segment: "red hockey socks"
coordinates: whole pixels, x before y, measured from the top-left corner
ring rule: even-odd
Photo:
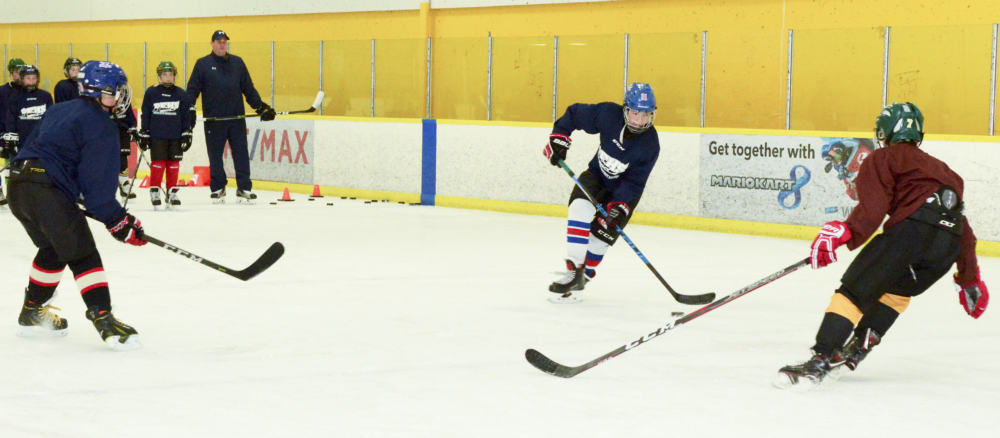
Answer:
[[[178,178],[179,172],[179,161],[166,161],[166,174],[167,178],[166,183],[166,188],[168,191],[172,188],[177,185]]]
[[[168,161],[162,160],[154,160],[150,165],[151,170],[150,181],[150,187],[160,187],[161,185],[164,171]]]

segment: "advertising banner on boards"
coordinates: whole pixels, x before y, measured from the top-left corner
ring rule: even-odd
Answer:
[[[854,182],[861,164],[874,150],[872,139],[749,135],[702,134],[700,142],[700,184],[699,197],[701,216],[706,217],[772,223],[818,226],[832,220],[845,220],[857,203],[857,192]]]
[[[305,184],[313,184],[314,141],[315,133],[313,120],[278,119],[262,123],[258,118],[247,119],[247,139],[252,180],[283,182]],[[227,147],[223,157],[227,177],[234,178],[235,174],[231,153]]]

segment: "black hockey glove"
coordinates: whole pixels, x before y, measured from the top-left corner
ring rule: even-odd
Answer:
[[[271,121],[275,120],[276,114],[273,108],[266,104],[267,103],[262,103],[261,106],[256,109],[256,114],[260,115],[261,121]]]
[[[559,167],[558,160],[565,160],[572,140],[569,136],[564,134],[552,133],[549,137],[549,142],[543,150],[543,154],[550,162],[554,166]]]
[[[606,230],[614,230],[627,220],[630,212],[628,205],[622,202],[613,202],[608,204],[606,211],[608,215],[606,218],[599,218],[599,222]]]
[[[129,141],[138,144],[139,140],[139,136],[138,129],[135,127],[131,127],[133,128],[128,128],[127,132],[129,137]]]
[[[192,130],[188,130],[183,132],[180,139],[180,144],[182,152],[186,152],[191,148],[193,141],[193,135]]]
[[[145,151],[149,149],[151,143],[149,130],[144,129],[139,131],[137,135],[137,139],[136,143],[140,150]]]
[[[131,214],[126,212],[121,219],[113,221],[109,224],[105,224],[108,230],[116,240],[136,246],[142,246],[147,243],[142,238],[144,231],[140,221]]]
[[[13,157],[16,153],[18,148],[19,142],[19,135],[16,133],[6,133],[2,135],[3,143],[2,148],[0,148],[0,157],[5,159]]]
[[[197,119],[197,115],[196,108],[193,104],[190,108],[189,112],[190,116],[190,130],[192,130],[196,127]]]

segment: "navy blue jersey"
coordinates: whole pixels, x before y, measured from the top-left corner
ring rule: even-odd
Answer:
[[[74,202],[83,194],[83,203],[89,212],[107,225],[120,218],[126,213],[116,199],[120,161],[118,129],[105,110],[94,99],[77,99],[52,106],[46,113],[13,161],[36,159],[41,162],[50,181],[59,188]]]
[[[148,88],[145,93],[141,113],[141,129],[148,130],[151,138],[170,140],[179,139],[182,133],[190,128],[190,103],[186,92],[179,87],[175,86],[168,88],[161,85],[157,85]]]
[[[69,79],[65,79],[58,82],[55,87],[53,94],[55,103],[59,103],[71,100],[80,97],[78,83],[76,80]]]
[[[259,108],[263,103],[258,92],[254,87],[250,75],[242,58],[231,54],[221,57],[210,54],[197,60],[192,72],[187,88],[187,93],[191,103],[197,102],[199,96],[203,95],[202,110],[205,117],[222,117],[244,115],[243,96],[250,106],[255,109]]]
[[[37,89],[33,91],[28,91],[24,90],[11,96],[7,103],[6,132],[17,133],[22,141],[26,140],[32,131],[39,122],[47,109],[53,105],[52,96],[46,91],[41,89]]]
[[[6,132],[7,104],[8,101],[13,95],[22,90],[20,86],[15,85],[11,82],[10,82],[0,87],[0,131]]]
[[[553,133],[569,135],[575,130],[583,130],[589,134],[600,134],[600,147],[589,164],[590,173],[612,194],[612,202],[624,202],[633,207],[643,192],[650,174],[658,158],[660,148],[655,128],[651,127],[640,134],[635,134],[626,129],[622,105],[609,102],[595,104],[576,104],[569,106],[565,114],[554,123]]]

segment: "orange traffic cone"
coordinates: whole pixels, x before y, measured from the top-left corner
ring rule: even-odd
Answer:
[[[314,198],[321,198],[323,197],[321,194],[319,185],[314,185],[313,195],[312,193],[311,197]]]
[[[185,186],[187,185],[184,179],[179,179],[177,183],[177,186]]]
[[[289,202],[294,201],[290,196],[289,189],[286,187],[284,190],[283,194],[279,201]]]
[[[150,188],[150,185],[149,176],[146,176],[142,181],[140,184],[139,188]]]

